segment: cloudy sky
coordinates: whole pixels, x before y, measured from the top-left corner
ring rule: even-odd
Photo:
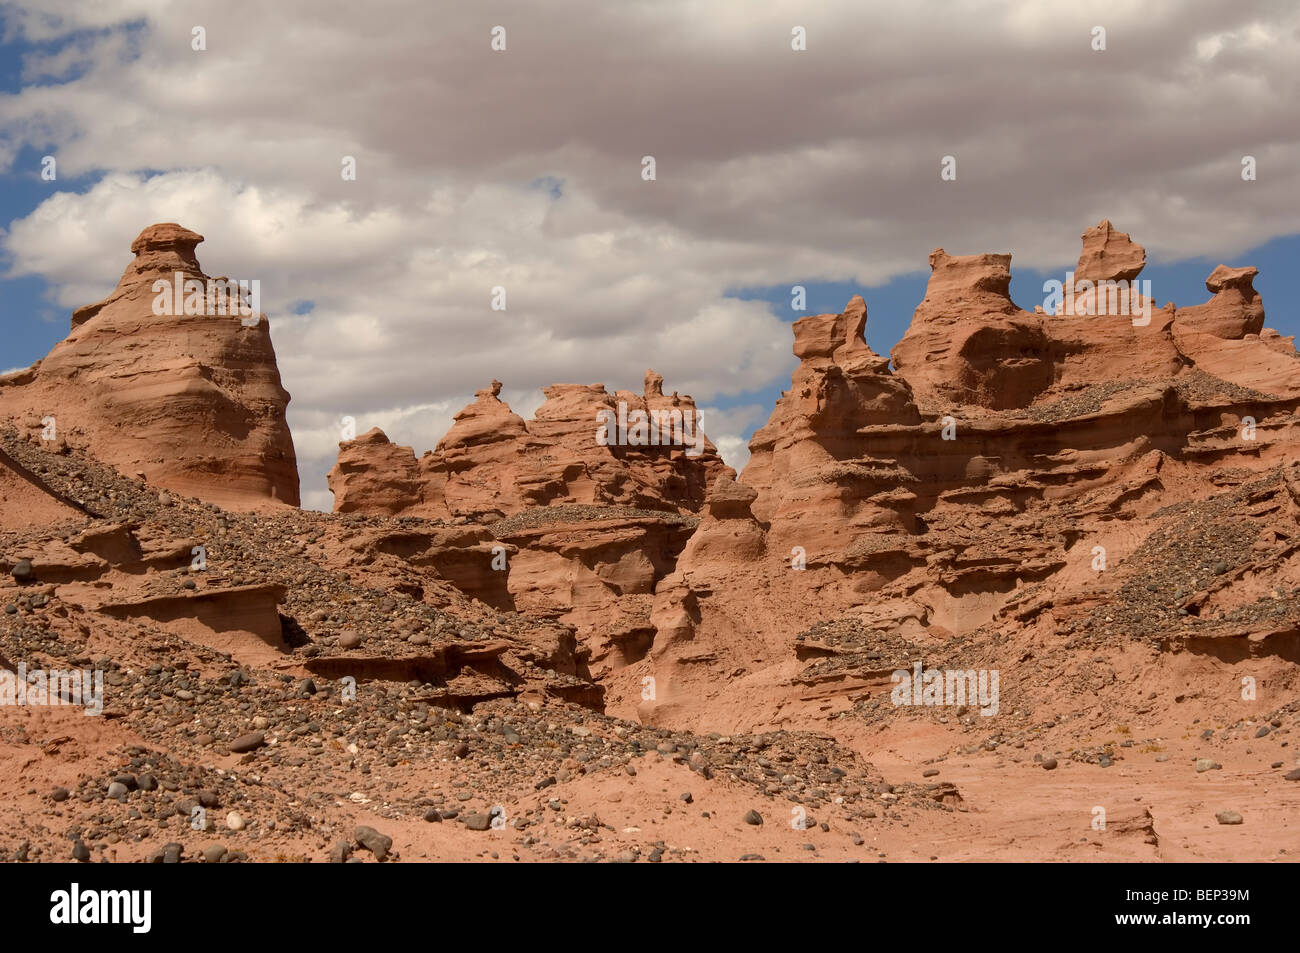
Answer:
[[[337,450],[338,418],[346,414],[424,452],[446,431],[452,415],[495,376],[515,410],[530,415],[548,382],[574,381],[637,389],[648,365],[705,407],[704,427],[734,466],[792,372],[790,286],[806,285],[810,311],[838,310],[858,290],[868,299],[870,344],[883,353],[898,339],[923,291],[929,250],[1012,252],[1016,301],[1030,308],[1077,257],[1080,232],[1105,216],[1147,246],[1155,298],[1191,305],[1207,298],[1202,281],[1216,263],[1257,264],[1270,326],[1295,334],[1300,321],[1287,275],[1299,255],[1300,5],[1290,2],[863,2],[568,0],[532,3],[97,0],[0,1],[0,370],[32,363],[67,332],[68,313],[113,289],[137,233],[149,223],[174,220],[207,236],[198,254],[208,273],[259,279],[287,389],[306,506],[330,507],[324,476]],[[956,181],[940,180],[943,156],[956,157]],[[41,179],[42,157],[56,157],[57,180]],[[506,311],[491,310],[493,287],[506,288]],[[1257,179],[1242,180],[1242,157],[1254,156]],[[345,155],[356,158],[356,180],[341,176]],[[655,157],[655,180],[643,179],[643,156]],[[493,28],[504,27],[505,50],[493,50]],[[806,35],[806,50],[792,49],[796,26]]]

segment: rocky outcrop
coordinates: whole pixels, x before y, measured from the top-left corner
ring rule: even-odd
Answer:
[[[463,517],[488,521],[512,515],[531,507],[568,505],[629,506],[674,512],[699,510],[710,480],[724,465],[699,425],[699,413],[690,397],[662,394],[662,377],[649,370],[642,396],[620,390],[611,396],[602,385],[559,384],[543,389],[547,400],[527,423],[498,398],[502,385],[496,380],[454,418],[455,424],[434,450],[416,460],[409,448],[393,446],[377,428],[340,447],[339,461],[328,476],[337,511],[449,519]]]
[[[854,296],[843,314],[810,316],[794,323],[794,353],[801,358],[790,389],[781,396],[768,423],[754,434],[742,483],[758,492],[752,511],[763,522],[800,526],[797,544],[814,552],[851,529],[871,525],[890,529],[896,522],[887,507],[867,514],[858,506],[863,498],[894,488],[900,474],[889,459],[862,462],[862,428],[919,429],[922,420],[907,383],[889,370],[888,362],[865,345],[866,308],[862,298]],[[784,534],[778,531],[776,539],[785,544]]]
[[[613,690],[640,717],[660,725],[696,725],[703,713],[750,711],[753,718],[770,717],[792,698],[782,659],[791,639],[813,622],[872,608],[877,627],[932,647],[985,626],[1029,624],[1048,606],[1093,605],[1095,546],[1113,571],[1163,522],[1162,507],[1274,472],[1300,440],[1300,365],[1289,340],[1266,332],[1251,269],[1217,268],[1206,283],[1215,298],[1192,309],[1162,308],[1144,325],[1130,315],[1026,312],[1011,303],[1009,255],[950,256],[940,250],[931,255],[931,284],[889,367],[864,344],[865,305],[855,297],[841,314],[812,316],[794,324],[794,353],[802,360],[767,424],[755,433],[741,483],[718,482],[718,506],[729,518],[706,518],[656,592],[652,615],[656,630],[650,655],[620,678],[654,678],[655,700]],[[1077,275],[1089,281],[1135,281],[1146,259],[1142,247],[1104,222],[1086,232]],[[820,674],[799,684],[824,684]]]
[[[294,446],[285,415],[289,395],[281,385],[267,320],[238,291],[223,287],[203,272],[194,253],[203,236],[170,223],[147,227],[130,246],[134,255],[112,295],[102,301],[75,311],[69,336],[32,368],[0,379],[0,412],[19,421],[34,439],[53,431],[56,440],[82,447],[128,475],[140,474],[153,485],[234,508],[300,503]],[[172,296],[179,279],[182,296]]]
[[[557,384],[544,389],[546,400],[527,423],[498,398],[502,384],[495,380],[455,417],[453,426],[435,449],[417,460],[409,447],[394,446],[377,428],[344,445],[329,478],[337,512],[412,517],[487,525],[502,545],[494,554],[484,553],[475,566],[463,566],[458,587],[492,605],[511,608],[570,627],[577,635],[584,665],[596,676],[638,661],[647,653],[654,631],[649,614],[654,588],[673,568],[697,521],[709,484],[727,469],[699,425],[699,413],[690,397],[663,393],[662,377],[650,369],[641,396],[622,390],[610,395],[602,385]]]
[[[391,563],[395,571],[400,567],[422,571],[427,583],[429,576],[445,579],[460,591],[490,606],[501,609],[515,609],[514,602],[507,584],[508,559],[514,552],[513,547],[501,545],[485,527],[471,525],[442,526],[422,524],[411,526],[362,529],[350,536],[345,546],[354,554],[349,560],[348,565],[365,567],[368,572],[376,571],[381,563]]]
[[[572,627],[580,639],[591,675],[598,677],[644,658],[655,633],[649,616],[656,586],[671,572],[688,540],[694,540],[695,519],[674,514],[580,507],[560,507],[537,511],[537,520],[519,524],[508,520],[491,528],[510,549],[508,584],[515,608],[534,617],[545,618]]]
[[[659,376],[650,372],[640,396],[594,386],[556,385],[532,421],[523,421],[499,401],[499,383],[480,392],[436,450],[420,459],[374,432],[343,448],[333,478],[339,509],[485,523],[508,551],[508,588],[514,610],[573,629],[585,670],[605,688],[606,710],[659,726],[734,731],[802,722],[814,712],[848,716],[887,686],[892,664],[962,656],[978,644],[988,663],[1016,670],[1026,649],[1063,626],[1107,625],[1102,607],[1118,600],[1146,612],[1139,587],[1165,585],[1146,553],[1168,536],[1189,536],[1184,514],[1219,493],[1232,493],[1279,521],[1257,561],[1193,560],[1144,629],[1164,645],[1224,658],[1290,657],[1292,611],[1235,629],[1218,623],[1189,640],[1184,629],[1197,612],[1241,610],[1206,573],[1236,572],[1281,586],[1289,580],[1293,514],[1280,473],[1300,443],[1300,367],[1291,341],[1265,329],[1252,269],[1219,266],[1206,282],[1213,299],[1193,308],[1157,307],[1141,278],[1146,250],[1105,221],[1086,231],[1070,291],[1059,307],[1023,310],[1010,299],[1010,255],[932,253],[928,291],[889,361],[866,345],[867,304],[855,296],[841,313],[805,317],[792,326],[798,367],[767,422],[751,439],[749,463],[739,478],[708,450],[698,459],[651,445],[609,446],[593,438],[592,425],[602,413],[694,408],[689,399],[664,396]],[[1207,552],[1232,532],[1216,522]],[[1116,299],[1107,282],[1124,282]]]
[[[1300,393],[1300,381],[1296,378],[1297,358],[1293,338],[1283,337],[1273,330],[1264,328],[1264,313],[1261,299],[1252,284],[1258,270],[1252,267],[1234,268],[1220,265],[1206,278],[1206,287],[1214,296],[1202,305],[1177,309],[1173,330],[1179,350],[1194,366],[1208,373],[1263,392],[1291,396]]]
[[[915,312],[908,331],[892,351],[893,366],[911,387],[919,405],[937,415],[965,405],[1000,411],[1022,409],[1088,385],[1121,379],[1173,376],[1186,364],[1172,338],[1173,309],[1156,310],[1140,291],[1126,286],[1138,277],[1145,261],[1145,251],[1104,221],[1084,233],[1084,248],[1074,274],[1075,288],[1051,314],[1025,311],[1009,299],[1010,255],[951,256],[939,248],[930,257],[932,272],[924,299]],[[1121,281],[1127,283],[1113,292],[1097,291],[1099,281]]]
[[[1248,335],[1259,335],[1263,329],[1264,311],[1260,297],[1253,287],[1253,280],[1259,272],[1255,267],[1231,268],[1219,264],[1206,279],[1206,287],[1214,296],[1210,302],[1177,311],[1178,329],[1212,334],[1225,339],[1239,339]]]
[[[231,654],[243,661],[273,661],[289,651],[277,609],[285,594],[284,587],[272,584],[258,584],[216,590],[120,602],[106,602],[96,607],[96,611],[108,617],[136,622],[146,620],[196,642]]]
[[[1132,241],[1129,234],[1116,231],[1109,220],[1103,219],[1097,226],[1089,228],[1082,235],[1083,247],[1074,272],[1076,284],[1080,281],[1124,280],[1131,281],[1137,278],[1145,266],[1146,256],[1144,247]]]
[[[341,444],[338,458],[328,477],[330,487],[334,495],[334,511],[341,513],[362,512],[375,515],[397,515],[413,509],[421,498],[421,477],[419,467],[410,447],[393,445],[377,426],[353,440]]]
[[[1025,405],[1052,384],[1046,339],[1035,316],[1018,308],[1009,297],[1010,255],[949,256],[941,247],[930,254],[931,276],[924,299],[917,308],[908,331],[891,352],[894,369],[906,378],[920,405],[936,411],[965,403],[996,409]]]
[[[687,565],[698,566],[712,562],[750,563],[763,556],[766,548],[766,530],[753,514],[752,506],[759,494],[752,487],[736,482],[734,471],[729,468],[715,480],[706,503],[706,515],[691,537],[683,554]]]

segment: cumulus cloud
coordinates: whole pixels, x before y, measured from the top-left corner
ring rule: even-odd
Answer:
[[[723,459],[738,472],[742,470],[749,458],[748,441],[739,435],[751,432],[764,424],[771,413],[771,407],[758,404],[744,404],[723,409],[705,405],[700,407],[700,427],[710,436]]]
[[[198,253],[209,273],[259,279],[291,404],[306,500],[328,506],[324,483],[343,414],[420,450],[431,447],[472,392],[497,376],[516,410],[527,417],[547,383],[578,380],[636,389],[647,365],[709,407],[786,383],[792,364],[789,329],[764,304],[727,297],[730,289],[829,279],[874,284],[924,266],[929,250],[1013,252],[1017,265],[1049,269],[1074,260],[1081,229],[1107,216],[1163,259],[1232,253],[1300,228],[1291,192],[1300,164],[1291,104],[1297,98],[1300,10],[1266,2],[928,4],[796,3],[516,4],[323,3],[313,0],[171,3],[31,1],[4,4],[7,40],[38,43],[24,65],[25,89],[0,99],[0,158],[53,150],[62,176],[101,175],[85,192],[57,192],[10,227],[3,240],[13,276],[43,275],[68,309],[104,297],[129,258],[128,241],[149,222],[175,220],[207,236]],[[743,465],[744,436],[771,407],[716,410],[707,431],[732,465]],[[939,180],[942,156],[957,157],[957,182]],[[1240,180],[1245,154],[1258,158],[1259,181]],[[493,26],[506,26],[506,52],[489,48]],[[808,50],[791,50],[791,29],[806,28]],[[656,157],[656,181],[641,179],[644,155]],[[1107,50],[1090,48],[1096,25],[1107,28]],[[506,288],[507,311],[489,307],[496,286]],[[339,175],[345,155],[356,159],[356,181]],[[207,49],[193,50],[194,28],[202,27]]]

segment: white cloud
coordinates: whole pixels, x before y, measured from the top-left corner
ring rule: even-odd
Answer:
[[[210,273],[259,279],[291,404],[306,500],[319,501],[339,415],[385,421],[393,440],[429,449],[454,412],[495,376],[517,400],[540,402],[539,387],[563,380],[637,388],[648,365],[664,374],[666,386],[708,403],[789,382],[790,329],[760,304],[724,297],[729,288],[835,279],[871,284],[924,267],[929,250],[1013,252],[1017,266],[1058,267],[1076,258],[1079,232],[1105,215],[1145,244],[1153,257],[1222,257],[1300,228],[1292,193],[1300,164],[1295,118],[1300,12],[1264,2],[1101,4],[1082,12],[1073,1],[894,5],[888,17],[855,0],[821,3],[571,3],[563,16],[534,4],[499,4],[488,17],[473,4],[368,3],[322,6],[313,0],[176,3],[35,1],[6,6],[9,39],[76,37],[76,46],[28,61],[28,76],[81,76],[0,98],[0,158],[29,146],[58,155],[61,178],[99,170],[108,174],[84,194],[58,192],[12,226],[3,241],[17,275],[44,275],[68,310],[106,296],[129,258],[128,243],[148,223],[175,220],[208,236],[198,255]],[[743,433],[771,409],[706,429],[732,465],[743,466]],[[1240,156],[1258,156],[1259,181],[1240,181]],[[958,156],[958,182],[940,182],[939,159]],[[489,29],[507,25],[508,52],[490,51]],[[1108,26],[1107,52],[1090,51],[1092,25]],[[790,51],[790,27],[807,27],[808,52]],[[489,310],[490,288],[507,287],[509,310]],[[640,180],[642,155],[657,156],[658,181]],[[358,181],[340,179],[342,156],[356,156]],[[192,26],[206,27],[207,51],[191,50]],[[309,315],[290,314],[297,301],[315,302]]]
[[[756,404],[746,404],[724,409],[705,406],[700,407],[700,425],[713,442],[725,462],[740,474],[749,458],[748,442],[743,435],[764,424],[771,413],[771,408]]]

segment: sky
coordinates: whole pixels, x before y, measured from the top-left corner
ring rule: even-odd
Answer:
[[[110,294],[130,258],[129,243],[148,224],[173,220],[206,236],[197,254],[207,273],[259,280],[286,389],[306,507],[331,508],[326,482],[344,415],[422,453],[432,448],[473,393],[496,377],[514,410],[529,417],[550,382],[583,382],[639,391],[647,366],[701,405],[703,428],[737,469],[795,366],[789,323],[805,314],[839,310],[857,292],[868,302],[868,344],[888,354],[924,293],[930,251],[1012,253],[1012,298],[1030,310],[1077,260],[1082,231],[1105,217],[1146,247],[1153,298],[1189,306],[1209,298],[1203,281],[1216,264],[1255,265],[1270,328],[1295,335],[1300,316],[1288,278],[1300,253],[1299,5],[1289,2],[918,2],[695,0],[523,3],[98,0],[0,1],[0,371],[30,365],[66,334],[71,311]],[[791,311],[791,286],[807,288],[807,312]],[[506,288],[506,310],[491,309],[494,288]],[[945,155],[955,158],[956,179],[940,177]]]

